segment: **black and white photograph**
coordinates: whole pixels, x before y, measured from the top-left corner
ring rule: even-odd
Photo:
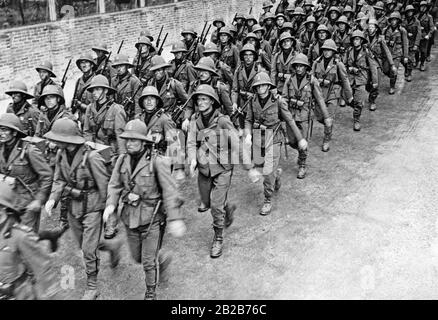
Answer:
[[[437,54],[438,0],[0,0],[0,300],[99,300],[168,302],[156,311],[165,319],[226,318],[230,316],[273,317],[273,301],[325,300],[438,300],[438,67]]]

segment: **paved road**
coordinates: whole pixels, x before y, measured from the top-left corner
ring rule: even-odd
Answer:
[[[289,149],[289,159],[281,162],[284,172],[282,189],[276,197],[274,210],[270,216],[262,217],[257,213],[263,201],[261,184],[251,185],[244,171],[236,169],[230,199],[240,204],[235,223],[225,234],[225,249],[222,257],[216,260],[209,259],[209,248],[213,235],[210,213],[201,214],[196,212],[198,198],[194,179],[187,182],[184,189],[188,234],[180,240],[167,237],[164,245],[174,253],[171,278],[159,290],[158,299],[333,299],[411,299],[438,299],[438,225],[436,215],[438,203],[437,189],[438,129],[438,65],[435,52],[426,72],[415,71],[413,83],[399,81],[396,96],[387,95],[388,81],[384,84],[376,112],[364,111],[361,133],[352,132],[352,109],[340,108],[336,116],[334,139],[329,153],[320,152],[323,130],[320,125],[315,128],[310,150],[308,178],[297,181],[296,152]],[[102,253],[102,269],[100,275],[101,299],[142,299],[145,287],[142,268],[131,261],[125,243],[121,265],[114,271],[109,268],[108,256]],[[60,266],[72,266],[75,271],[75,289],[69,292],[73,298],[79,298],[84,290],[85,282],[81,254],[73,243],[71,235],[67,234],[63,239],[60,252],[55,256]],[[54,224],[51,219],[45,223]]]

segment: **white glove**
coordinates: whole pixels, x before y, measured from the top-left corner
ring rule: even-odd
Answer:
[[[252,183],[255,183],[259,181],[262,175],[257,169],[253,168],[248,171],[248,175]]]
[[[252,144],[252,136],[253,135],[249,134],[245,137],[245,140],[244,141],[246,145],[251,146]]]
[[[106,207],[103,214],[103,220],[105,224],[108,220],[110,215],[114,213],[115,209],[115,206],[114,205],[110,205]]]
[[[308,146],[308,143],[307,142],[304,138],[302,139],[298,142],[298,146],[300,150],[306,150]]]
[[[190,173],[191,177],[194,177],[197,164],[197,162],[194,158],[191,162],[190,167]]]
[[[48,200],[45,205],[45,210],[47,213],[48,217],[51,217],[53,208],[55,204],[55,200]]]
[[[174,237],[181,237],[185,234],[186,230],[186,226],[183,220],[173,220],[168,223],[168,230],[170,234]]]
[[[187,119],[183,121],[182,126],[182,130],[186,132],[188,131],[190,121],[188,120],[190,119]]]
[[[324,119],[324,122],[325,126],[330,127],[333,125],[333,120],[330,116],[329,118]]]

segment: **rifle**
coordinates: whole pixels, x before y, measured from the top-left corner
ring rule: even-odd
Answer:
[[[119,54],[124,44],[125,39],[124,41],[123,39],[118,49],[117,54]]]
[[[201,40],[204,36],[204,33],[207,26],[208,22],[206,21],[202,30],[200,38]]]
[[[313,129],[313,118],[312,114],[314,101],[313,103],[313,97],[311,97],[310,100],[310,102],[308,114],[308,126],[306,135],[306,139],[308,142],[310,137],[311,138],[312,137]]]
[[[163,30],[164,25],[162,25],[157,39],[156,42],[156,47],[158,48],[160,44],[161,40],[161,37]]]
[[[204,45],[205,45],[207,37],[208,34],[210,30],[212,25],[210,24],[204,36],[205,37],[201,39],[201,43]]]
[[[234,123],[239,117],[244,115],[244,113],[252,99],[253,98],[248,98],[248,99],[245,103],[241,108],[237,108],[230,116],[231,121]]]
[[[71,64],[72,60],[73,59],[70,59],[66,68],[64,74],[62,78],[61,85],[62,90],[65,86],[67,78],[67,73]]]
[[[249,16],[250,14],[251,16],[253,9],[252,5],[249,11]]]
[[[167,32],[163,40],[159,49],[158,50],[158,55],[162,55],[161,54],[163,50],[164,43],[166,42],[168,35],[168,34]]]
[[[133,95],[130,97],[125,98],[125,99],[122,104],[127,115],[130,120],[133,116],[132,112],[133,113],[135,113],[135,108],[133,108],[134,101],[132,100],[143,87],[144,86],[140,85]]]
[[[171,109],[173,110],[168,110],[171,115],[172,120],[176,123],[177,121],[180,117],[183,111],[184,111],[188,104],[191,100],[192,99],[187,99],[187,101],[181,106],[175,105],[175,107]]]
[[[108,62],[112,54],[112,50],[107,57],[105,61],[104,67],[100,70],[98,70],[100,71],[95,73],[97,74],[101,74],[103,75],[107,67],[108,63]]]
[[[232,25],[234,26],[236,24],[237,12],[236,12],[234,17],[233,20]]]

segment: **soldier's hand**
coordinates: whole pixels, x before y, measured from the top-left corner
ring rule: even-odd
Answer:
[[[425,38],[427,41],[429,39],[429,35],[426,35]]]
[[[174,171],[174,176],[176,180],[181,182],[182,181],[185,179],[185,174],[183,169],[178,169]]]
[[[171,235],[175,237],[181,237],[185,234],[186,230],[186,226],[183,220],[173,220],[168,223],[168,230]]]
[[[417,51],[418,50],[418,46],[414,45],[413,47],[413,51]]]
[[[36,213],[40,211],[42,205],[40,200],[35,199],[30,203],[27,205],[26,210],[28,212],[34,212]]]
[[[392,67],[391,67],[394,74],[397,74],[397,70],[398,71],[396,67],[394,66],[396,65],[392,65]]]
[[[308,146],[308,143],[307,142],[304,138],[302,139],[298,142],[298,146],[300,150],[306,150]]]
[[[110,215],[114,213],[115,209],[115,206],[114,205],[110,205],[106,207],[103,214],[103,220],[105,224],[108,220]]]
[[[408,58],[404,58],[403,62],[404,60],[404,64],[407,64],[408,62]]]
[[[248,171],[248,175],[252,183],[255,183],[259,181],[262,175],[257,169],[253,168]]]
[[[284,74],[282,73],[278,73],[278,77],[279,79],[283,79],[284,78]]]
[[[55,204],[55,200],[48,200],[45,205],[45,211],[46,211],[48,216],[51,217],[53,208]]]
[[[324,119],[324,123],[326,127],[331,127],[333,124],[333,120],[330,116],[329,118]]]
[[[190,123],[189,119],[185,119],[182,124],[182,130],[186,132],[188,131],[189,123]]]
[[[233,103],[232,105],[233,113],[237,111],[238,105],[237,107],[237,103]]]
[[[197,161],[194,159],[193,159],[190,164],[190,173],[191,177],[194,177],[197,164]]]
[[[378,88],[378,84],[377,83],[373,83],[372,86],[375,90],[376,89]]]

